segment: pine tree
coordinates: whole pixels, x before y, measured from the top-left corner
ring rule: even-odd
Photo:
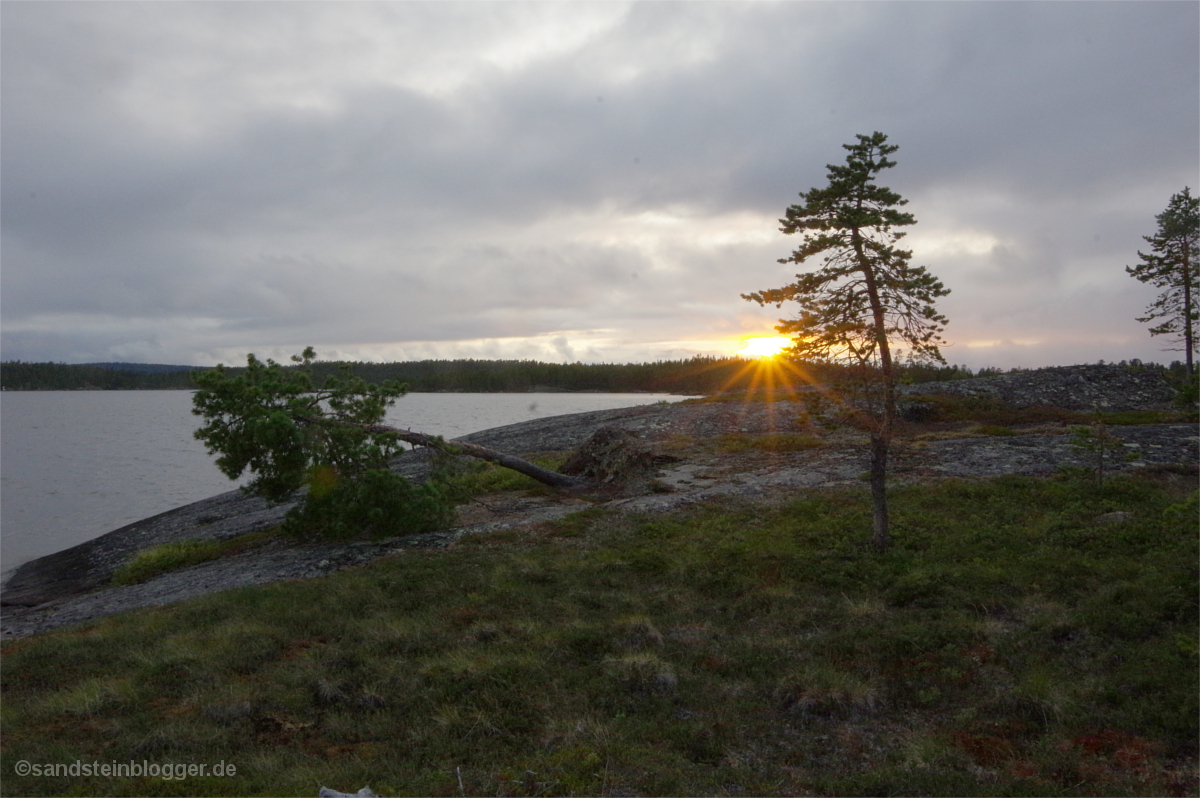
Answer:
[[[897,150],[881,132],[869,136],[857,135],[858,143],[842,145],[849,153],[845,165],[828,165],[829,186],[801,193],[803,204],[790,206],[781,222],[783,233],[805,235],[802,245],[779,263],[803,264],[815,256],[824,255],[823,265],[815,271],[798,275],[795,283],[780,288],[742,295],[747,300],[779,306],[788,301],[801,305],[798,318],[780,321],[777,331],[795,338],[791,353],[803,359],[851,364],[857,377],[859,409],[871,435],[871,487],[874,506],[874,544],[882,549],[891,544],[886,491],[887,462],[896,418],[896,358],[892,342],[903,345],[909,360],[945,362],[938,350],[946,319],[935,311],[933,301],[950,292],[922,267],[910,265],[912,252],[894,247],[904,233],[896,229],[916,223],[913,215],[899,209],[907,203],[898,193],[874,183],[877,173],[896,164],[886,157]]]
[[[1137,279],[1165,289],[1155,302],[1147,308],[1147,315],[1137,320],[1144,323],[1162,320],[1160,324],[1150,329],[1150,335],[1175,335],[1184,352],[1188,376],[1195,374],[1193,356],[1197,340],[1197,323],[1200,319],[1196,304],[1200,286],[1200,198],[1193,198],[1186,186],[1183,192],[1173,195],[1165,211],[1156,216],[1158,231],[1154,236],[1145,236],[1144,240],[1151,244],[1151,254],[1137,252],[1142,262],[1135,266],[1127,266],[1126,271]]]

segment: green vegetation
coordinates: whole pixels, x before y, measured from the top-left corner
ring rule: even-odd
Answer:
[[[193,413],[205,421],[194,434],[216,458],[216,466],[232,480],[249,471],[253,478],[240,490],[279,503],[304,488],[298,504],[287,512],[282,528],[290,534],[340,539],[361,536],[378,538],[443,529],[453,518],[455,489],[446,483],[448,455],[462,454],[483,459],[559,488],[580,485],[584,479],[551,471],[523,459],[463,441],[449,446],[442,438],[381,424],[387,409],[406,392],[406,385],[390,381],[372,385],[354,374],[347,363],[318,388],[313,372],[315,353],[311,347],[292,359],[298,366],[289,370],[273,360],[260,361],[250,353],[246,368],[235,374],[222,367],[195,375],[199,390],[193,395]],[[402,441],[429,448],[442,463],[430,479],[415,484],[389,469],[389,462],[402,451]]]
[[[1018,434],[1013,428],[1001,425],[995,425],[981,424],[971,429],[970,432],[975,435],[990,437],[1010,437]]]
[[[326,579],[241,589],[4,644],[2,762],[6,795],[312,795],[321,784],[352,791],[368,783],[381,795],[749,794],[1102,795],[1195,795],[1198,571],[1195,475],[1148,470],[1107,480],[1011,478],[896,488],[892,549],[882,554],[863,544],[873,509],[865,490],[812,491],[783,508],[725,502],[660,516],[626,516],[597,508],[527,530],[471,537],[449,550],[412,550]],[[235,763],[236,777],[153,778],[16,777],[12,767],[19,761]]]
[[[0,385],[5,390],[137,390],[192,389],[191,367],[179,366],[173,371],[147,371],[138,364],[74,365],[62,363],[33,363],[18,361],[0,362]]]
[[[477,496],[505,492],[547,491],[546,486],[513,470],[475,460],[447,460],[440,464],[436,489],[413,495],[411,484],[404,480],[397,486],[375,472],[368,472],[358,489],[365,495],[356,497],[340,493],[324,493],[306,503],[297,514],[298,520],[287,519],[280,526],[223,540],[185,540],[158,545],[144,550],[114,572],[112,584],[126,585],[144,582],[162,573],[188,567],[242,552],[265,545],[284,533],[303,537],[313,528],[324,529],[323,536],[336,539],[382,536],[378,519],[381,515],[388,517],[387,529],[399,526],[411,533],[444,529],[453,522],[450,502],[463,502]],[[529,457],[531,462],[552,469],[560,467],[570,452],[547,452]],[[429,493],[436,493],[437,507],[425,506]]]
[[[194,435],[213,454],[220,471],[234,481],[247,471],[254,476],[241,490],[277,503],[306,487],[300,503],[288,512],[282,528],[290,534],[343,538],[363,535],[377,537],[442,529],[453,516],[453,502],[438,479],[416,484],[387,469],[389,461],[401,452],[401,431],[380,425],[387,409],[407,390],[403,384],[388,381],[375,386],[353,375],[347,366],[317,387],[311,371],[315,354],[311,347],[292,359],[299,367],[288,369],[270,359],[264,362],[249,354],[246,368],[233,375],[222,367],[195,375],[199,390],[193,395],[193,413],[205,421]]]
[[[439,475],[455,500],[460,501],[479,495],[509,491],[547,490],[546,486],[527,476],[507,468],[480,461],[467,461],[459,459],[444,464],[445,471]],[[569,451],[537,453],[528,457],[529,461],[546,469],[555,470],[561,467],[570,455]]]
[[[1096,479],[1098,484],[1102,486],[1105,480],[1106,470],[1110,469],[1116,461],[1137,458],[1137,453],[1126,453],[1121,439],[1111,433],[1101,415],[1096,413],[1090,425],[1077,425],[1071,427],[1071,444],[1086,454],[1091,463],[1089,467]]]
[[[1091,414],[1092,420],[1113,426],[1127,426],[1136,425],[1170,423],[1182,420],[1182,416],[1176,412],[1145,410],[1131,410],[1127,411],[1099,411]]]
[[[218,557],[221,549],[220,542],[215,540],[185,540],[176,542],[163,544],[141,551],[129,562],[117,569],[113,574],[112,583],[116,585],[127,585],[143,582],[161,573],[206,562]]]
[[[249,550],[266,544],[275,537],[275,532],[269,531],[251,533],[224,540],[186,540],[158,545],[140,552],[130,561],[115,571],[112,580],[114,585],[127,585],[143,582],[161,573],[198,564]]]
[[[729,452],[757,451],[774,452],[787,452],[802,451],[820,447],[825,445],[823,441],[815,436],[803,433],[773,433],[761,435],[729,434],[721,437],[717,445],[719,450]]]
[[[1010,406],[997,397],[984,395],[980,396],[967,396],[951,394],[933,394],[929,395],[911,395],[906,397],[907,403],[921,405],[921,420],[933,422],[956,422],[971,421],[976,423],[998,426],[1009,426],[1014,424],[1071,423],[1084,423],[1087,419],[1086,414],[1061,408],[1045,407],[1016,409]]]
[[[287,514],[281,527],[284,532],[299,537],[320,537],[324,539],[384,538],[396,535],[428,532],[447,528],[454,519],[453,503],[444,484],[433,480],[415,484],[403,476],[385,468],[369,469],[351,478],[335,477],[331,469],[321,468],[301,502]]]
[[[1187,419],[1185,413],[1153,410],[1101,411],[1085,412],[1050,406],[1013,407],[997,397],[984,395],[970,396],[950,394],[914,395],[906,396],[906,403],[919,407],[920,420],[924,422],[969,422],[996,427],[1009,427],[1016,425],[1056,424],[1060,425],[1089,424],[1097,421],[1114,426],[1173,423]]]

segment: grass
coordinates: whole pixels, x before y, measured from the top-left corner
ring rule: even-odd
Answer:
[[[190,539],[163,544],[140,551],[128,562],[114,571],[111,583],[122,586],[141,583],[165,572],[195,565],[246,551],[266,544],[279,536],[281,530],[277,527],[266,531],[251,533],[224,540],[206,540]],[[539,492],[546,489],[544,485],[529,477],[512,470],[481,461],[455,461],[447,475],[447,482],[454,497],[461,501],[475,496],[506,491],[530,491]],[[570,452],[545,452],[527,458],[532,462],[553,470],[559,468]]]
[[[1093,411],[1087,412],[1047,406],[1015,407],[992,395],[916,394],[904,397],[904,402],[922,406],[922,422],[969,423],[977,425],[974,435],[1008,435],[1017,434],[1013,426],[1088,424],[1098,420],[1108,425],[1117,426],[1193,422],[1195,413],[1186,409],[1168,410]],[[802,392],[793,396],[784,393],[759,390],[748,392],[734,392],[685,400],[681,404],[696,403],[768,402],[784,399],[794,399],[809,406],[811,412],[825,424],[832,426],[857,426],[849,414],[829,414],[830,407],[821,394]]]
[[[1097,486],[1089,480],[1009,478],[897,488],[892,497],[896,546],[881,556],[869,547],[870,505],[864,490],[813,491],[780,508],[724,502],[660,516],[627,516],[595,508],[522,535],[473,536],[447,551],[408,551],[329,578],[230,591],[181,604],[110,617],[79,628],[4,644],[1,767],[5,795],[313,795],[321,784],[351,792],[368,784],[381,795],[562,795],[569,794],[1196,795],[1197,547],[1194,476],[1149,470]],[[19,760],[236,764],[234,777],[153,778],[16,777],[12,767]],[[1119,510],[1130,514],[1120,525],[1097,525],[1096,517]]]
[[[446,477],[455,498],[461,500],[475,496],[506,491],[537,491],[548,490],[545,485],[519,472],[484,461],[460,459],[453,462]],[[530,462],[547,469],[558,470],[570,455],[571,451],[554,451],[534,454],[526,458]]]
[[[1185,422],[1186,414],[1182,412],[1147,410],[1085,412],[1045,406],[1039,407],[1016,408],[993,396],[966,396],[950,394],[932,394],[906,396],[906,401],[918,403],[928,408],[926,421],[949,422],[972,422],[993,429],[1017,425],[1058,424],[1086,424],[1098,420],[1109,425],[1135,425]]]
[[[277,536],[275,529],[261,532],[250,533],[225,540],[184,540],[155,546],[140,552],[114,572],[112,582],[116,585],[128,585],[143,582],[164,572],[194,565],[239,553],[264,545]]]
[[[1015,430],[1010,427],[1005,426],[981,424],[968,431],[972,434],[989,437],[1010,437],[1018,434]]]
[[[824,442],[815,436],[803,433],[772,433],[763,435],[729,434],[721,436],[717,442],[717,450],[725,452],[749,452],[754,451],[777,452],[787,452],[802,451],[825,446]]]

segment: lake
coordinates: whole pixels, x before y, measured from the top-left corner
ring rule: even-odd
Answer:
[[[212,458],[192,435],[200,420],[191,414],[191,391],[81,391],[13,392],[0,392],[0,569],[7,572],[27,561],[80,543],[133,522],[235,488],[218,470]],[[388,414],[386,423],[450,439],[473,432],[542,417],[679,400],[681,396],[649,394],[564,393],[478,394],[453,393],[429,394],[412,393],[399,400]]]

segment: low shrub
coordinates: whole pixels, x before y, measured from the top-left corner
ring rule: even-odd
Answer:
[[[318,478],[311,481],[309,492],[301,503],[288,512],[282,525],[283,531],[294,536],[345,539],[357,537],[381,538],[395,535],[420,533],[444,528],[453,522],[454,508],[448,488],[437,479],[415,485],[400,474],[385,469],[373,469],[354,479]]]

